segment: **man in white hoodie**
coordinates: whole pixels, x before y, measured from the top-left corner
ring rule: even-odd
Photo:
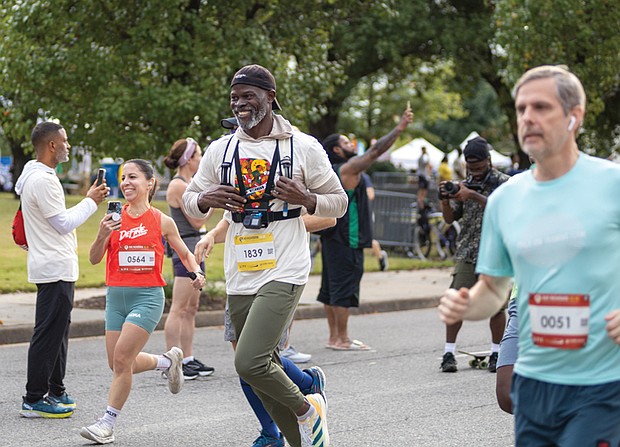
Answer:
[[[211,207],[225,209],[224,218],[230,223],[225,240],[225,270],[230,315],[237,341],[235,364],[237,372],[255,391],[291,446],[329,446],[324,396],[319,393],[304,396],[283,371],[276,348],[283,332],[290,323],[310,271],[310,255],[306,230],[301,215],[304,209],[319,217],[341,217],[347,209],[347,197],[321,146],[315,138],[298,131],[286,120],[271,111],[279,109],[274,76],[260,65],[249,65],[240,69],[231,80],[230,105],[240,127],[234,133],[214,141],[205,152],[198,170],[183,196],[184,207],[191,217],[204,217]]]
[[[37,159],[28,162],[16,183],[16,193],[20,195],[26,236],[28,243],[28,281],[37,285],[35,326],[28,353],[28,368],[26,390],[20,413],[23,417],[65,418],[71,416],[75,407],[75,401],[66,393],[63,381],[65,376],[70,318],[74,296],[74,285],[78,277],[77,241],[74,230],[91,216],[107,195],[109,190],[105,184],[91,186],[84,200],[67,210],[62,186],[55,172],[57,164],[68,161],[70,147],[65,129],[61,125],[51,122],[41,122],[33,129],[31,137]]]

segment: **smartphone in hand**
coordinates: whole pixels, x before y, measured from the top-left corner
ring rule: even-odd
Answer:
[[[99,168],[96,182],[97,186],[99,186],[104,182],[105,178],[106,170],[103,168]]]
[[[112,214],[112,220],[116,222],[120,220],[121,218],[122,203],[119,201],[109,201],[108,203],[107,214]]]

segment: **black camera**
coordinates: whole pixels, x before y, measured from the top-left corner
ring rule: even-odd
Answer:
[[[266,217],[266,212],[264,215],[263,210],[260,211],[256,210],[248,211],[246,209],[246,213],[243,219],[243,226],[248,229],[259,229],[264,228],[269,224],[264,217]]]
[[[444,185],[444,190],[447,195],[455,195],[460,190],[460,186],[459,183],[450,181],[446,181]]]
[[[458,193],[460,186],[458,182],[446,181],[443,185],[443,192],[441,186],[438,190],[439,200],[444,200],[448,199]]]
[[[466,187],[472,190],[481,193],[484,188],[484,186],[488,178],[488,174],[483,180],[479,182],[475,181],[472,177],[468,177],[463,183]]]

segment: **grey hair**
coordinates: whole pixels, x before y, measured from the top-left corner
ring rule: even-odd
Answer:
[[[556,80],[556,93],[565,115],[568,115],[569,111],[579,104],[585,112],[586,106],[586,95],[582,83],[576,75],[569,71],[567,67],[562,65],[543,65],[529,70],[522,75],[517,82],[513,90],[513,98],[516,98],[519,90],[524,84],[533,80],[552,78]]]

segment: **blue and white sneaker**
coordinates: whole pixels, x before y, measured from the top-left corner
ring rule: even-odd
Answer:
[[[67,418],[73,415],[73,408],[67,407],[62,407],[52,402],[46,397],[45,397],[34,403],[29,403],[24,399],[21,407],[20,414],[21,416],[29,418]]]
[[[302,370],[312,376],[313,382],[311,386],[305,390],[301,390],[304,395],[311,394],[320,394],[323,398],[327,407],[327,400],[325,392],[326,381],[326,377],[322,369],[317,366]]]
[[[264,430],[262,430],[260,436],[255,440],[251,447],[284,447],[286,446],[283,435],[281,433],[279,438],[274,437]]]
[[[51,393],[48,393],[47,399],[56,405],[63,407],[75,409],[76,405],[75,401],[68,393],[64,392],[61,396],[56,396]]]

